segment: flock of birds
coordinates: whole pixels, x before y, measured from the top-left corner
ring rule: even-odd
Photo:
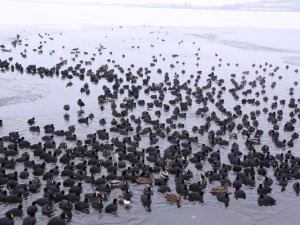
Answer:
[[[81,139],[76,131],[84,128],[77,128],[83,124],[88,125],[95,117],[93,112],[85,116],[86,103],[81,99],[77,99],[78,111],[78,124],[70,126],[63,130],[56,129],[54,124],[38,125],[35,117],[28,119],[28,128],[32,133],[40,135],[40,142],[32,143],[24,138],[20,132],[14,131],[0,136],[0,202],[14,206],[10,210],[1,213],[0,225],[14,225],[14,217],[24,217],[23,225],[36,225],[35,215],[39,211],[50,219],[47,225],[63,225],[71,221],[73,210],[87,213],[91,209],[106,213],[117,213],[119,206],[130,208],[132,204],[131,197],[140,194],[140,201],[147,211],[151,211],[152,198],[157,190],[167,201],[180,207],[183,200],[194,202],[203,202],[208,193],[215,195],[218,201],[228,206],[231,198],[246,199],[247,193],[246,188],[257,188],[257,201],[259,206],[271,206],[276,204],[276,200],[272,195],[272,187],[278,184],[283,192],[291,182],[295,193],[300,193],[300,183],[293,180],[300,179],[300,158],[293,153],[294,144],[299,137],[297,130],[297,121],[300,117],[299,99],[294,98],[294,87],[289,89],[289,99],[281,99],[276,94],[272,97],[266,93],[276,86],[275,78],[280,68],[267,63],[260,65],[252,65],[253,71],[245,71],[241,74],[232,74],[229,85],[215,73],[215,67],[207,74],[202,73],[198,62],[195,66],[195,74],[187,75],[184,70],[176,71],[178,55],[172,54],[174,62],[169,73],[156,68],[160,56],[153,56],[150,67],[135,69],[133,64],[126,68],[116,64],[112,67],[107,64],[101,66],[95,71],[84,67],[96,63],[96,53],[87,61],[82,61],[74,66],[68,65],[68,61],[63,59],[53,67],[40,67],[33,64],[25,66],[14,61],[13,57],[0,60],[0,69],[2,73],[22,73],[38,75],[42,78],[59,76],[71,80],[67,83],[66,88],[73,86],[72,79],[86,80],[101,87],[104,91],[97,99],[101,111],[110,110],[112,114],[99,120],[99,129]],[[12,43],[12,48],[25,47],[21,54],[23,58],[27,57],[28,46],[19,35]],[[25,209],[23,199],[43,192],[43,197],[37,198]],[[274,128],[267,130],[261,126],[259,120],[262,115],[266,116],[268,122]],[[71,50],[74,63],[81,54],[88,55],[77,47]],[[263,144],[262,137],[269,137],[270,142],[279,150],[275,154],[268,144]],[[83,94],[90,95],[89,83],[85,82],[79,91]],[[197,117],[189,131],[184,121],[188,121],[192,114]],[[70,104],[63,105],[65,120],[69,120]],[[143,185],[143,193],[135,193],[132,189],[132,185]],[[32,50],[42,54],[45,42],[41,41],[39,47]],[[1,44],[0,51],[9,53],[14,51]],[[91,186],[94,191],[89,193],[83,188],[83,184]],[[39,34],[40,38],[53,40],[49,34]],[[120,192],[118,198],[110,197],[112,190]],[[290,139],[282,139],[281,130],[289,134]],[[222,59],[215,53],[219,68],[222,64]],[[163,82],[155,82],[155,76],[163,76]],[[253,106],[253,111],[244,111],[246,105]],[[161,140],[168,143],[165,149],[159,144]],[[226,102],[234,102],[234,108],[227,107]],[[101,45],[97,54],[101,55],[105,48]],[[267,79],[273,79],[271,87],[267,87]],[[195,57],[200,60],[199,47]],[[5,121],[0,120],[0,128],[5,125]],[[64,138],[65,142],[58,142],[56,138]],[[16,166],[23,167],[23,171],[16,170]],[[167,118],[162,119],[163,113],[168,113]],[[192,105],[197,107],[196,111],[191,111]],[[62,214],[54,215],[59,208]],[[226,161],[222,156],[225,151],[227,156]],[[233,98],[224,97],[225,92]],[[64,182],[56,181],[59,176]],[[181,81],[180,77],[185,77],[186,81]],[[148,96],[149,102],[142,96]],[[103,85],[104,81],[111,85]],[[110,129],[101,129],[105,126]],[[174,182],[174,187],[169,185]],[[295,81],[294,86],[299,84]]]

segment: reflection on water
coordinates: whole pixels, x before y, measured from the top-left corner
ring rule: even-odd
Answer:
[[[199,86],[204,85],[212,67],[215,66],[215,74],[224,79],[225,87],[232,87],[230,75],[234,73],[238,82],[242,80],[242,75],[246,76],[247,81],[255,81],[258,76],[266,77],[266,89],[270,99],[276,94],[281,99],[289,99],[289,87],[293,87],[294,81],[299,81],[298,75],[294,73],[295,66],[286,71],[282,58],[296,56],[299,51],[298,46],[294,46],[294,51],[281,51],[282,46],[264,45],[268,41],[264,39],[258,40],[249,46],[247,39],[249,39],[244,30],[232,30],[226,33],[221,29],[160,28],[138,27],[87,29],[83,31],[63,32],[62,36],[57,30],[50,32],[54,40],[48,39],[43,48],[43,54],[38,54],[33,51],[28,52],[27,58],[23,59],[19,53],[23,50],[23,46],[17,46],[13,53],[1,53],[0,58],[5,59],[13,55],[15,61],[26,65],[34,63],[40,66],[50,67],[61,61],[61,57],[68,61],[68,65],[76,65],[80,60],[87,61],[95,54],[95,61],[86,67],[95,71],[102,65],[107,63],[111,69],[120,64],[123,68],[128,68],[131,64],[135,64],[134,71],[141,67],[148,67],[153,71],[150,75],[152,81],[156,83],[163,82],[165,76],[155,73],[159,68],[173,76],[184,69],[186,75],[181,74],[178,79],[183,82],[190,78],[190,74],[196,74],[199,69],[202,73]],[[88,79],[81,81],[76,78],[72,79],[73,86],[65,88],[70,80],[57,77],[44,77],[34,76],[12,72],[0,73],[0,117],[4,122],[4,126],[0,130],[0,136],[6,135],[12,130],[19,131],[25,137],[33,143],[38,143],[43,133],[33,135],[29,130],[26,120],[35,116],[37,125],[43,126],[52,122],[57,130],[63,129],[72,124],[76,125],[76,133],[79,139],[84,140],[87,134],[93,133],[99,129],[109,129],[112,118],[111,109],[108,104],[101,112],[98,102],[97,97],[104,93],[103,86],[111,87],[111,83],[103,80],[97,85],[90,83]],[[281,192],[281,188],[274,184],[272,194],[277,199],[277,205],[273,207],[258,207],[256,188],[244,187],[247,194],[247,200],[237,200],[231,195],[228,209],[206,190],[204,197],[204,203],[191,203],[184,198],[181,209],[166,203],[164,196],[156,191],[156,186],[152,202],[152,212],[146,212],[140,202],[140,195],[144,187],[139,185],[131,184],[133,207],[128,210],[120,206],[117,215],[110,215],[91,210],[89,214],[78,213],[74,209],[72,224],[177,224],[245,224],[284,224],[284,218],[289,218],[289,224],[295,224],[299,218],[297,212],[300,208],[298,198],[292,190],[292,180],[285,192]],[[194,103],[187,113],[187,119],[181,118],[177,120],[185,125],[184,129],[191,131],[194,125],[201,126],[206,121],[195,113],[199,106]],[[38,35],[46,30],[28,29],[20,33],[24,43],[28,43],[29,49],[38,48],[40,39]],[[79,109],[76,102],[80,97],[85,103],[85,116],[92,112],[96,117],[87,125],[77,124],[77,113]],[[271,154],[285,152],[291,148],[279,150],[265,133],[261,144],[269,144]],[[223,96],[227,108],[231,110],[238,102],[233,99],[230,93],[225,92]],[[129,113],[140,117],[143,110],[154,116],[155,110],[140,106]],[[272,128],[266,119],[268,115],[262,114],[258,119],[261,127],[266,131]],[[197,152],[203,143],[208,144],[207,135],[199,136],[199,143],[192,143],[193,151]],[[9,37],[14,37],[15,30],[4,30],[2,43],[9,45]],[[226,147],[217,147],[221,153],[222,162],[228,163],[227,155],[231,150]],[[65,103],[70,105],[70,121],[65,121],[63,117]],[[86,81],[89,85],[90,95],[80,94],[80,89]],[[78,58],[72,61],[73,55],[69,53],[78,46],[81,51]],[[192,164],[189,168],[194,171],[194,177],[190,182],[197,182],[200,178],[200,173],[196,171]],[[242,107],[244,113],[258,109],[253,105],[247,104]],[[169,143],[162,139],[157,143],[163,151],[168,147]],[[262,101],[263,96],[258,96],[261,103],[260,109],[271,106],[272,100],[267,103]],[[295,140],[295,147],[291,149],[296,156],[300,156],[298,140]],[[44,224],[48,219],[39,212],[37,216],[39,224]],[[226,40],[226,35],[236,35],[241,40],[223,41],[214,40]],[[160,120],[165,121],[173,112],[161,112]],[[28,197],[24,204],[30,204],[34,198],[41,197],[42,193]],[[154,54],[158,59],[158,63],[154,68],[149,67]],[[95,191],[93,186],[84,183],[84,191],[89,192]],[[140,98],[148,102],[152,101],[149,95],[142,92]],[[243,147],[246,138],[239,134],[237,142]],[[141,142],[139,150],[150,145],[147,138]],[[118,106],[127,95],[121,93],[116,101]],[[120,190],[114,189],[109,201],[120,194]],[[270,74],[277,65],[281,68],[273,78]],[[266,61],[274,67],[264,67],[267,71],[258,68],[260,64],[265,65]],[[266,37],[274,36],[281,31],[270,30]],[[10,205],[0,205],[1,213],[12,207]],[[100,44],[106,47],[102,55],[97,54]],[[287,106],[279,106],[287,116],[290,111]],[[99,122],[103,118],[110,122],[100,128]],[[300,95],[300,90],[295,87],[294,95],[297,100]],[[203,167],[205,171],[210,170],[212,166],[206,162]],[[175,184],[172,176],[169,185],[175,191]],[[291,134],[282,132],[281,138],[289,138]],[[269,88],[274,80],[279,84],[273,89]],[[254,98],[254,93],[260,90],[258,86],[248,98]],[[215,182],[208,185],[207,190],[219,184]],[[231,171],[229,175],[230,180],[235,179],[235,174]],[[296,31],[291,31],[296,39],[300,34]],[[199,56],[200,60],[196,59],[197,48],[200,48]],[[62,137],[57,137],[58,143],[66,140]],[[173,96],[166,94],[166,101],[170,100]],[[210,110],[215,110],[215,104],[210,104]],[[273,171],[270,167],[267,172],[271,176]],[[261,182],[263,178],[258,176],[256,182]],[[118,137],[113,132],[109,138]],[[177,59],[172,58],[173,53],[178,55]],[[286,122],[288,118],[283,118],[282,125]],[[22,170],[22,166],[17,166],[16,170]],[[21,224],[20,220],[16,218],[16,224]],[[75,145],[71,142],[67,142],[70,147]],[[169,64],[174,64],[175,68],[171,69]],[[279,80],[278,75],[283,75],[283,79]],[[64,181],[59,176],[56,181]],[[61,211],[56,206],[56,214]],[[244,71],[249,71],[249,75],[245,75]],[[247,149],[240,149],[246,154]],[[258,66],[252,68],[253,62]],[[288,50],[293,43],[289,42]],[[240,117],[236,122],[242,122]],[[114,59],[115,63],[107,60]],[[229,139],[228,133],[224,138]],[[195,65],[199,61],[199,68]],[[295,129],[299,133],[299,126]],[[89,53],[84,55],[83,50]],[[257,75],[254,70],[260,71]],[[50,55],[51,50],[56,51]],[[222,63],[217,59],[222,58]],[[55,166],[49,165],[49,169]],[[219,56],[215,57],[216,52]]]

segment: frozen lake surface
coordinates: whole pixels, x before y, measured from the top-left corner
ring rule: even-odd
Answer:
[[[92,4],[87,5],[66,3],[5,1],[0,1],[0,7],[5,9],[0,15],[0,42],[9,52],[0,51],[0,60],[8,60],[11,56],[13,63],[21,63],[25,68],[31,64],[50,68],[67,59],[64,69],[82,62],[83,67],[94,72],[102,65],[107,64],[109,69],[114,69],[119,78],[124,78],[124,84],[143,86],[138,98],[152,103],[151,95],[158,92],[144,93],[143,79],[137,76],[138,68],[150,69],[150,84],[164,82],[165,73],[169,74],[171,82],[178,73],[178,80],[182,84],[190,78],[190,88],[195,92],[194,85],[197,71],[201,71],[201,77],[197,85],[201,87],[207,84],[208,75],[214,70],[218,80],[223,79],[226,90],[222,95],[225,107],[234,113],[233,107],[240,104],[244,115],[259,109],[261,113],[257,118],[259,128],[264,131],[260,145],[254,147],[260,153],[262,145],[269,145],[271,154],[286,153],[289,149],[295,157],[300,157],[299,149],[300,145],[299,140],[294,140],[294,147],[278,148],[267,133],[274,126],[267,120],[268,114],[261,111],[266,107],[271,111],[283,110],[283,120],[279,122],[280,139],[291,140],[291,132],[285,132],[282,127],[290,119],[289,114],[294,110],[287,106],[292,97],[299,101],[300,91],[295,82],[300,82],[298,70],[300,63],[300,13],[296,12],[215,11],[190,9],[169,9],[115,6]],[[81,140],[100,129],[110,129],[112,117],[111,102],[107,102],[101,111],[97,96],[104,94],[103,85],[112,89],[112,84],[101,78],[96,85],[87,77],[82,81],[76,77],[72,79],[34,75],[8,70],[0,73],[0,120],[4,120],[0,131],[0,137],[8,135],[12,131],[19,131],[22,137],[34,144],[40,142],[44,132],[37,133],[29,131],[27,120],[35,116],[36,125],[54,124],[56,130],[66,130],[68,126],[75,124],[77,138]],[[168,203],[154,185],[151,212],[146,211],[140,201],[140,196],[145,186],[130,183],[130,189],[133,193],[132,206],[129,210],[119,205],[117,215],[111,215],[91,209],[89,214],[83,213],[73,210],[73,217],[70,224],[202,224],[250,224],[265,225],[296,224],[299,219],[300,202],[292,187],[296,180],[291,178],[285,190],[282,190],[274,176],[274,168],[267,168],[268,176],[274,179],[271,196],[277,200],[276,205],[271,207],[259,207],[257,203],[257,187],[265,177],[257,175],[255,187],[244,185],[242,189],[247,193],[247,200],[236,200],[231,193],[228,208],[208,192],[212,187],[220,185],[217,181],[207,184],[203,203],[193,203],[183,198],[180,209]],[[191,136],[198,136],[198,142],[190,143],[194,153],[198,152],[203,144],[209,144],[207,132],[203,135],[192,131],[193,126],[200,126],[205,124],[207,116],[214,110],[221,119],[226,118],[216,107],[214,103],[208,102],[209,112],[203,117],[196,115],[196,110],[204,105],[195,103],[195,98],[191,94],[192,104],[186,112],[187,118],[178,118],[174,123],[184,123],[184,129],[177,127],[171,131],[187,129]],[[237,140],[229,139],[228,131],[222,138],[231,141],[229,146],[214,145],[214,150],[220,150],[222,163],[230,163],[227,156],[233,142],[237,142],[245,156],[250,152],[245,147],[246,137],[235,129]],[[148,111],[152,118],[157,119],[162,123],[172,116],[174,105],[168,113],[157,107],[150,109],[145,106],[137,106],[127,114],[141,117],[143,111]],[[159,137],[158,143],[150,144],[148,134],[143,136],[137,150],[158,145],[162,154],[171,144],[165,139]],[[92,113],[96,116],[86,125],[77,123],[79,108],[76,101],[80,98],[85,102],[83,118]],[[211,164],[203,160],[203,170],[196,170],[194,164],[190,163],[187,168],[193,170],[194,176],[187,184],[197,182],[202,174],[212,169]],[[241,99],[235,100],[229,91],[233,87],[231,74],[236,74],[235,80],[239,83],[245,79],[247,83],[244,89],[238,93]],[[30,194],[23,202],[24,209],[34,200],[43,196],[43,190],[36,194]],[[138,77],[136,84],[127,82],[125,74],[118,71],[120,67]],[[119,94],[115,102],[119,111],[119,105],[130,98],[126,89],[124,94]],[[40,207],[36,217],[39,224],[46,224],[49,218],[41,213]],[[33,150],[21,149],[17,157],[27,151],[37,164],[44,161],[33,155]],[[260,106],[240,103],[242,98],[260,100]],[[123,193],[118,189],[113,189],[106,205]],[[1,218],[5,212],[18,204],[0,204]],[[83,183],[84,193],[95,191],[95,185]],[[70,148],[75,146],[74,142],[66,141],[64,137],[55,137],[57,143],[66,142]],[[70,105],[69,120],[65,120],[63,107],[66,103]],[[84,83],[88,83],[90,95],[79,92]],[[295,132],[299,132],[299,112],[295,112]],[[168,89],[166,92],[164,104],[175,98]],[[266,94],[254,95],[263,89],[259,83],[264,78]],[[278,108],[272,110],[271,105],[275,94],[278,98]],[[22,42],[14,47],[10,44],[19,34]],[[6,172],[22,171],[25,165],[17,163],[15,169]],[[236,173],[230,170],[228,177],[231,181],[235,181]],[[175,193],[174,174],[168,184]],[[110,132],[110,138],[124,138],[117,133]],[[99,120],[104,118],[107,122],[105,126],[99,125]],[[252,89],[252,93],[245,96],[240,92]],[[72,160],[76,164],[87,158],[83,157]],[[63,182],[65,177],[57,176],[54,181]],[[54,216],[61,212],[56,202]],[[212,82],[217,94],[220,89],[216,82]],[[46,171],[54,168],[55,164],[47,164]],[[257,87],[250,86],[249,81],[257,81]],[[184,100],[188,94],[182,89],[181,93]],[[236,124],[242,123],[242,116],[235,120]],[[212,122],[211,129],[218,130],[218,126]],[[16,217],[15,224],[22,224],[22,220]],[[74,48],[78,48],[77,58],[72,52]],[[107,172],[103,167],[101,174],[97,174],[97,178]],[[154,111],[161,111],[161,116],[157,118]],[[279,100],[286,100],[286,105],[280,105]],[[42,44],[42,52],[34,51]],[[62,170],[64,165],[58,161],[57,165]],[[263,101],[263,96],[268,96],[269,102]],[[21,56],[25,48],[27,58]],[[70,81],[74,84],[70,87],[65,87]],[[206,94],[213,91],[209,89],[202,92]],[[133,136],[136,132],[129,132],[127,136]],[[112,150],[113,162],[117,161]],[[34,177],[30,168],[30,180]],[[28,179],[18,181],[27,184]],[[290,92],[290,87],[294,88],[292,96]],[[99,152],[99,158],[106,158]],[[87,61],[91,61],[91,65],[85,65]],[[230,192],[234,193],[234,188],[230,187]],[[158,73],[158,69],[162,69],[162,74]],[[100,143],[111,143],[107,140]],[[42,186],[47,182],[42,180]],[[150,126],[142,122],[145,127]],[[62,187],[67,192],[68,188]]]

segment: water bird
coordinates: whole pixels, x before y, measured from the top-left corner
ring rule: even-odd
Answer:
[[[166,200],[172,203],[176,203],[179,207],[181,201],[181,197],[171,192],[166,192],[164,194],[166,199],[168,199]]]
[[[47,224],[48,225],[66,225],[67,223],[65,222],[66,218],[66,214],[65,213],[61,213],[61,215],[60,216],[56,216],[52,218],[51,218]]]
[[[70,105],[67,104],[63,106],[63,108],[66,112],[70,110]]]
[[[117,199],[113,199],[113,202],[105,207],[105,212],[108,213],[116,213],[117,209],[118,209],[118,205],[117,204],[118,200]]]
[[[14,222],[13,215],[9,214],[11,215],[5,215],[5,217],[1,218],[0,219],[0,225],[12,225],[16,224]]]
[[[132,204],[131,200],[128,198],[124,198],[123,196],[119,196],[117,199],[118,204],[123,205],[128,205]]]
[[[225,186],[218,186],[211,188],[210,193],[214,194],[223,193],[228,193],[228,189],[227,185],[223,185]]]
[[[80,108],[82,111],[82,109],[85,105],[85,103],[80,99],[78,99],[77,104]]]

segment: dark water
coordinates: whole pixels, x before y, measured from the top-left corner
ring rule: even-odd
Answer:
[[[9,53],[0,52],[0,59],[14,58],[13,62],[21,62],[23,66],[32,63],[42,66],[51,67],[60,61],[60,57],[68,60],[68,66],[74,65],[81,60],[88,60],[96,53],[95,60],[91,66],[85,67],[94,70],[107,63],[111,69],[117,64],[126,69],[132,64],[136,65],[131,70],[135,71],[140,67],[148,67],[151,71],[151,82],[158,83],[164,81],[164,76],[155,72],[161,67],[163,74],[168,71],[171,81],[175,73],[179,74],[179,81],[183,83],[199,70],[203,71],[198,86],[204,85],[213,66],[216,75],[224,80],[228,91],[232,86],[230,74],[236,74],[236,82],[242,81],[242,75],[248,81],[259,80],[261,76],[266,78],[266,95],[270,98],[268,103],[263,102],[261,94],[258,98],[262,104],[258,107],[248,104],[241,106],[244,113],[271,106],[273,96],[277,95],[280,99],[290,100],[289,88],[294,87],[294,99],[300,98],[300,89],[292,83],[299,80],[299,74],[294,73],[296,63],[291,64],[289,70],[285,69],[286,59],[298,60],[300,49],[289,42],[285,47],[282,43],[278,46],[266,45],[266,39],[280,31],[271,30],[259,41],[249,43],[247,32],[240,30],[230,30],[232,36],[236,36],[238,40],[231,40],[226,37],[228,30],[134,27],[112,28],[103,28],[74,31],[63,31],[61,35],[59,30],[32,29],[3,31],[0,44],[8,46],[18,32],[24,42]],[[109,129],[112,118],[109,103],[102,112],[96,98],[104,93],[102,87],[112,85],[102,79],[97,85],[90,83],[88,79],[81,81],[76,78],[72,79],[73,86],[66,88],[68,81],[57,77],[41,79],[38,75],[35,76],[8,71],[0,74],[0,117],[4,124],[0,129],[0,136],[8,135],[9,131],[17,131],[32,143],[38,143],[44,134],[31,133],[28,128],[27,120],[32,117],[36,117],[36,125],[54,124],[57,130],[65,129],[72,124],[76,125],[76,134],[80,140],[84,140],[87,134],[93,133],[99,129]],[[181,208],[167,203],[163,195],[155,191],[152,200],[152,212],[147,212],[139,201],[144,185],[130,184],[130,188],[134,194],[132,198],[133,205],[129,210],[119,205],[117,216],[95,211],[90,207],[90,214],[81,213],[74,210],[71,224],[216,224],[296,224],[300,216],[296,213],[300,208],[299,198],[292,189],[292,185],[295,181],[291,180],[283,193],[275,181],[271,195],[278,201],[275,207],[258,207],[256,188],[242,186],[247,194],[247,200],[236,200],[232,195],[228,208],[209,193],[210,188],[220,184],[216,182],[210,183],[206,189],[203,203],[192,203],[183,199]],[[198,143],[192,143],[193,152],[199,151],[202,144],[208,144],[207,134],[202,136],[191,131],[194,125],[199,126],[205,124],[205,118],[194,114],[199,106],[193,101],[192,107],[188,110],[186,119],[178,119],[193,136],[198,136]],[[298,139],[293,148],[278,149],[273,143],[267,133],[272,127],[267,120],[267,114],[262,113],[258,118],[259,127],[265,131],[257,150],[264,144],[270,145],[270,154],[285,153],[290,149],[295,156],[300,156]],[[77,124],[79,106],[76,102],[80,97],[85,103],[85,116],[92,112],[96,117],[87,125]],[[291,110],[287,105],[276,108],[284,111],[284,117],[280,124],[280,138],[289,140],[291,134],[283,131],[283,125],[289,118],[288,114]],[[187,167],[195,173],[189,183],[197,182],[205,171],[211,170],[211,164],[204,162],[203,171],[197,171],[192,163]],[[240,101],[235,101],[227,90],[223,96],[226,108],[231,110]],[[157,109],[137,106],[129,115],[141,116],[142,111],[148,111],[152,117]],[[231,148],[218,146],[213,149],[221,151],[222,163],[229,163],[227,156]],[[240,145],[240,149],[245,155],[248,151],[243,147],[246,139],[239,132],[237,140],[230,140],[231,144],[235,141]],[[24,208],[37,198],[42,197],[43,192],[31,195],[23,201]],[[66,103],[71,106],[69,122],[63,119],[63,107]],[[75,62],[71,62],[71,50],[78,47],[81,52]],[[146,135],[139,144],[138,151],[151,145]],[[85,82],[89,83],[90,95],[81,94],[79,90]],[[42,215],[40,209],[37,215],[38,224],[46,224],[49,218]],[[42,55],[30,50],[39,46],[39,41],[45,41]],[[159,139],[158,145],[163,152],[170,144],[165,139]],[[1,218],[7,210],[17,205],[12,205],[0,204]],[[118,188],[111,192],[108,202],[122,194]],[[28,43],[27,58],[23,59],[19,53],[24,50],[24,43]],[[172,115],[172,110],[168,112],[161,111],[161,122]],[[75,146],[73,142],[68,142],[62,137],[56,137],[57,143],[65,141],[69,147]],[[84,183],[84,192],[92,192],[95,187]],[[45,34],[42,40],[37,33],[49,32],[53,40],[48,39]],[[151,98],[142,91],[140,98],[150,103]],[[254,93],[261,90],[259,84],[247,98],[256,98]],[[127,97],[126,92],[116,100],[117,106]],[[158,61],[155,67],[150,67],[152,56],[156,56]],[[175,193],[175,186],[172,175],[168,184]],[[100,126],[98,120],[104,117],[108,123],[104,126]],[[276,66],[281,67],[275,76],[269,76]],[[210,112],[215,111],[222,118],[220,112],[210,103]],[[100,44],[106,47],[99,56],[97,48]],[[228,175],[231,180],[235,180],[235,174],[232,170]],[[21,172],[24,166],[17,163],[16,170]],[[273,170],[269,167],[267,175],[273,178]],[[262,183],[263,177],[257,176],[257,184]],[[278,82],[274,90],[270,86],[273,81]],[[60,214],[60,209],[55,205],[55,215]],[[165,102],[174,97],[166,94]],[[110,138],[117,137],[119,134],[111,133]],[[62,177],[55,177],[55,181],[63,181]],[[56,165],[48,164],[47,171]],[[195,53],[199,53],[200,61],[196,59]],[[16,224],[21,224],[21,220],[16,218]],[[115,64],[106,59],[115,59]],[[169,68],[171,63],[175,65],[174,69]],[[173,58],[172,54],[178,54],[178,58]],[[243,75],[244,71],[249,71],[249,75]],[[143,84],[139,78],[136,84]],[[236,123],[241,122],[241,118],[237,118]],[[296,122],[296,132],[300,131]],[[229,140],[228,134],[223,138]],[[19,150],[21,154],[27,150]],[[260,72],[255,75],[255,69]],[[284,78],[279,80],[279,74]],[[41,162],[37,157],[35,162]],[[185,74],[180,73],[184,68]],[[199,68],[195,65],[199,61]],[[120,78],[125,76],[119,73]],[[50,56],[52,50],[56,51]],[[251,67],[254,62],[256,67]],[[123,59],[122,54],[127,55]],[[192,78],[191,87],[194,83]],[[29,151],[33,158],[33,153]],[[88,54],[84,55],[85,50]],[[265,62],[269,63],[266,67]],[[261,64],[262,68],[257,67]]]

